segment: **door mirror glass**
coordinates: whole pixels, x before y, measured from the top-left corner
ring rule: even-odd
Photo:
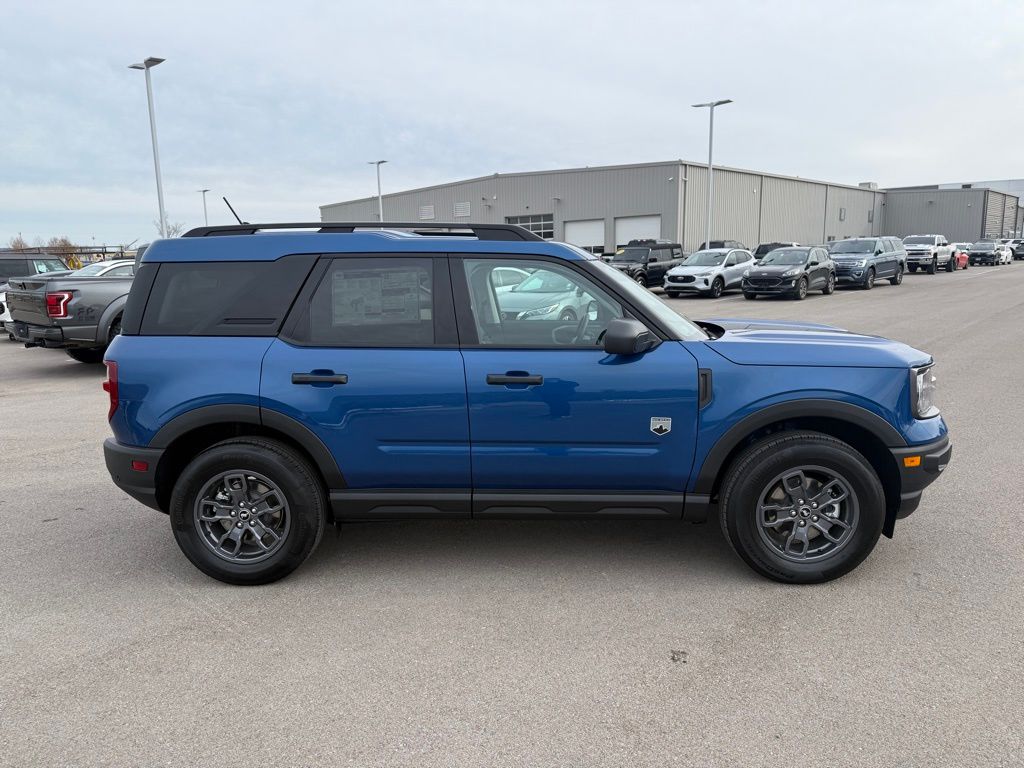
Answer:
[[[603,339],[603,347],[608,354],[617,355],[638,355],[651,349],[659,343],[657,337],[646,328],[643,324],[636,320],[627,318],[618,318],[610,321]]]
[[[658,261],[658,257],[655,255],[651,255],[648,259],[648,263],[654,263]]]

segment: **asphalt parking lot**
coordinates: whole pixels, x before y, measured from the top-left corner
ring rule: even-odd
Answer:
[[[354,525],[326,538],[313,558],[286,581],[260,588],[233,588],[204,577],[178,552],[165,517],[142,507],[112,486],[103,464],[101,440],[108,435],[101,369],[72,362],[63,353],[0,343],[0,524],[0,765],[409,765],[693,765],[1007,766],[1024,764],[1024,658],[1022,654],[1024,457],[1024,263],[907,278],[903,284],[804,300],[678,299],[669,304],[693,317],[799,318],[892,337],[932,353],[939,363],[940,401],[954,438],[954,461],[914,514],[851,575],[827,585],[794,588],[762,580],[733,555],[716,525],[688,526],[658,522],[412,522]]]

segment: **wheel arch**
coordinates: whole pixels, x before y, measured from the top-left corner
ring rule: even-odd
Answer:
[[[716,500],[726,475],[737,456],[750,445],[770,435],[786,431],[807,430],[829,435],[845,442],[862,454],[876,471],[884,489],[886,500],[886,515],[883,533],[891,538],[900,502],[901,484],[899,470],[890,448],[907,446],[906,441],[893,426],[877,415],[856,405],[829,400],[805,400],[797,402],[776,404],[749,415],[734,425],[721,436],[706,456],[695,479],[694,492]]]
[[[119,297],[110,303],[103,312],[97,325],[96,336],[96,342],[104,346],[108,343],[110,330],[115,320],[123,315],[125,306],[128,298],[128,294]]]
[[[187,464],[200,452],[218,442],[235,437],[256,436],[275,439],[289,446],[309,461],[322,483],[326,499],[331,490],[345,489],[346,485],[344,477],[330,451],[320,438],[307,427],[291,417],[276,411],[249,405],[214,405],[197,408],[180,415],[162,427],[150,442],[149,447],[164,450],[155,474],[157,501],[161,509],[167,511],[174,483]]]

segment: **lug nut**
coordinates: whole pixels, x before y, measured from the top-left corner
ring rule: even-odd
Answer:
[[[791,510],[790,512],[790,516],[793,517],[796,515],[796,511],[795,510]]]
[[[806,521],[802,520],[799,522],[799,526],[802,527],[806,526]]]
[[[811,506],[816,509],[818,505],[817,504],[812,502]]]
[[[815,522],[819,519],[817,515],[813,515],[811,519]]]
[[[243,527],[243,523],[242,522],[238,522],[236,525],[237,528],[241,528]]]

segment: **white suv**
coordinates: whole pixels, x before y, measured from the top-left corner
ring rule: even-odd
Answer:
[[[680,265],[669,270],[666,275],[663,288],[665,292],[670,298],[674,298],[685,292],[690,292],[717,298],[726,290],[740,287],[744,272],[753,264],[753,255],[745,249],[727,248],[700,250],[692,254]]]

